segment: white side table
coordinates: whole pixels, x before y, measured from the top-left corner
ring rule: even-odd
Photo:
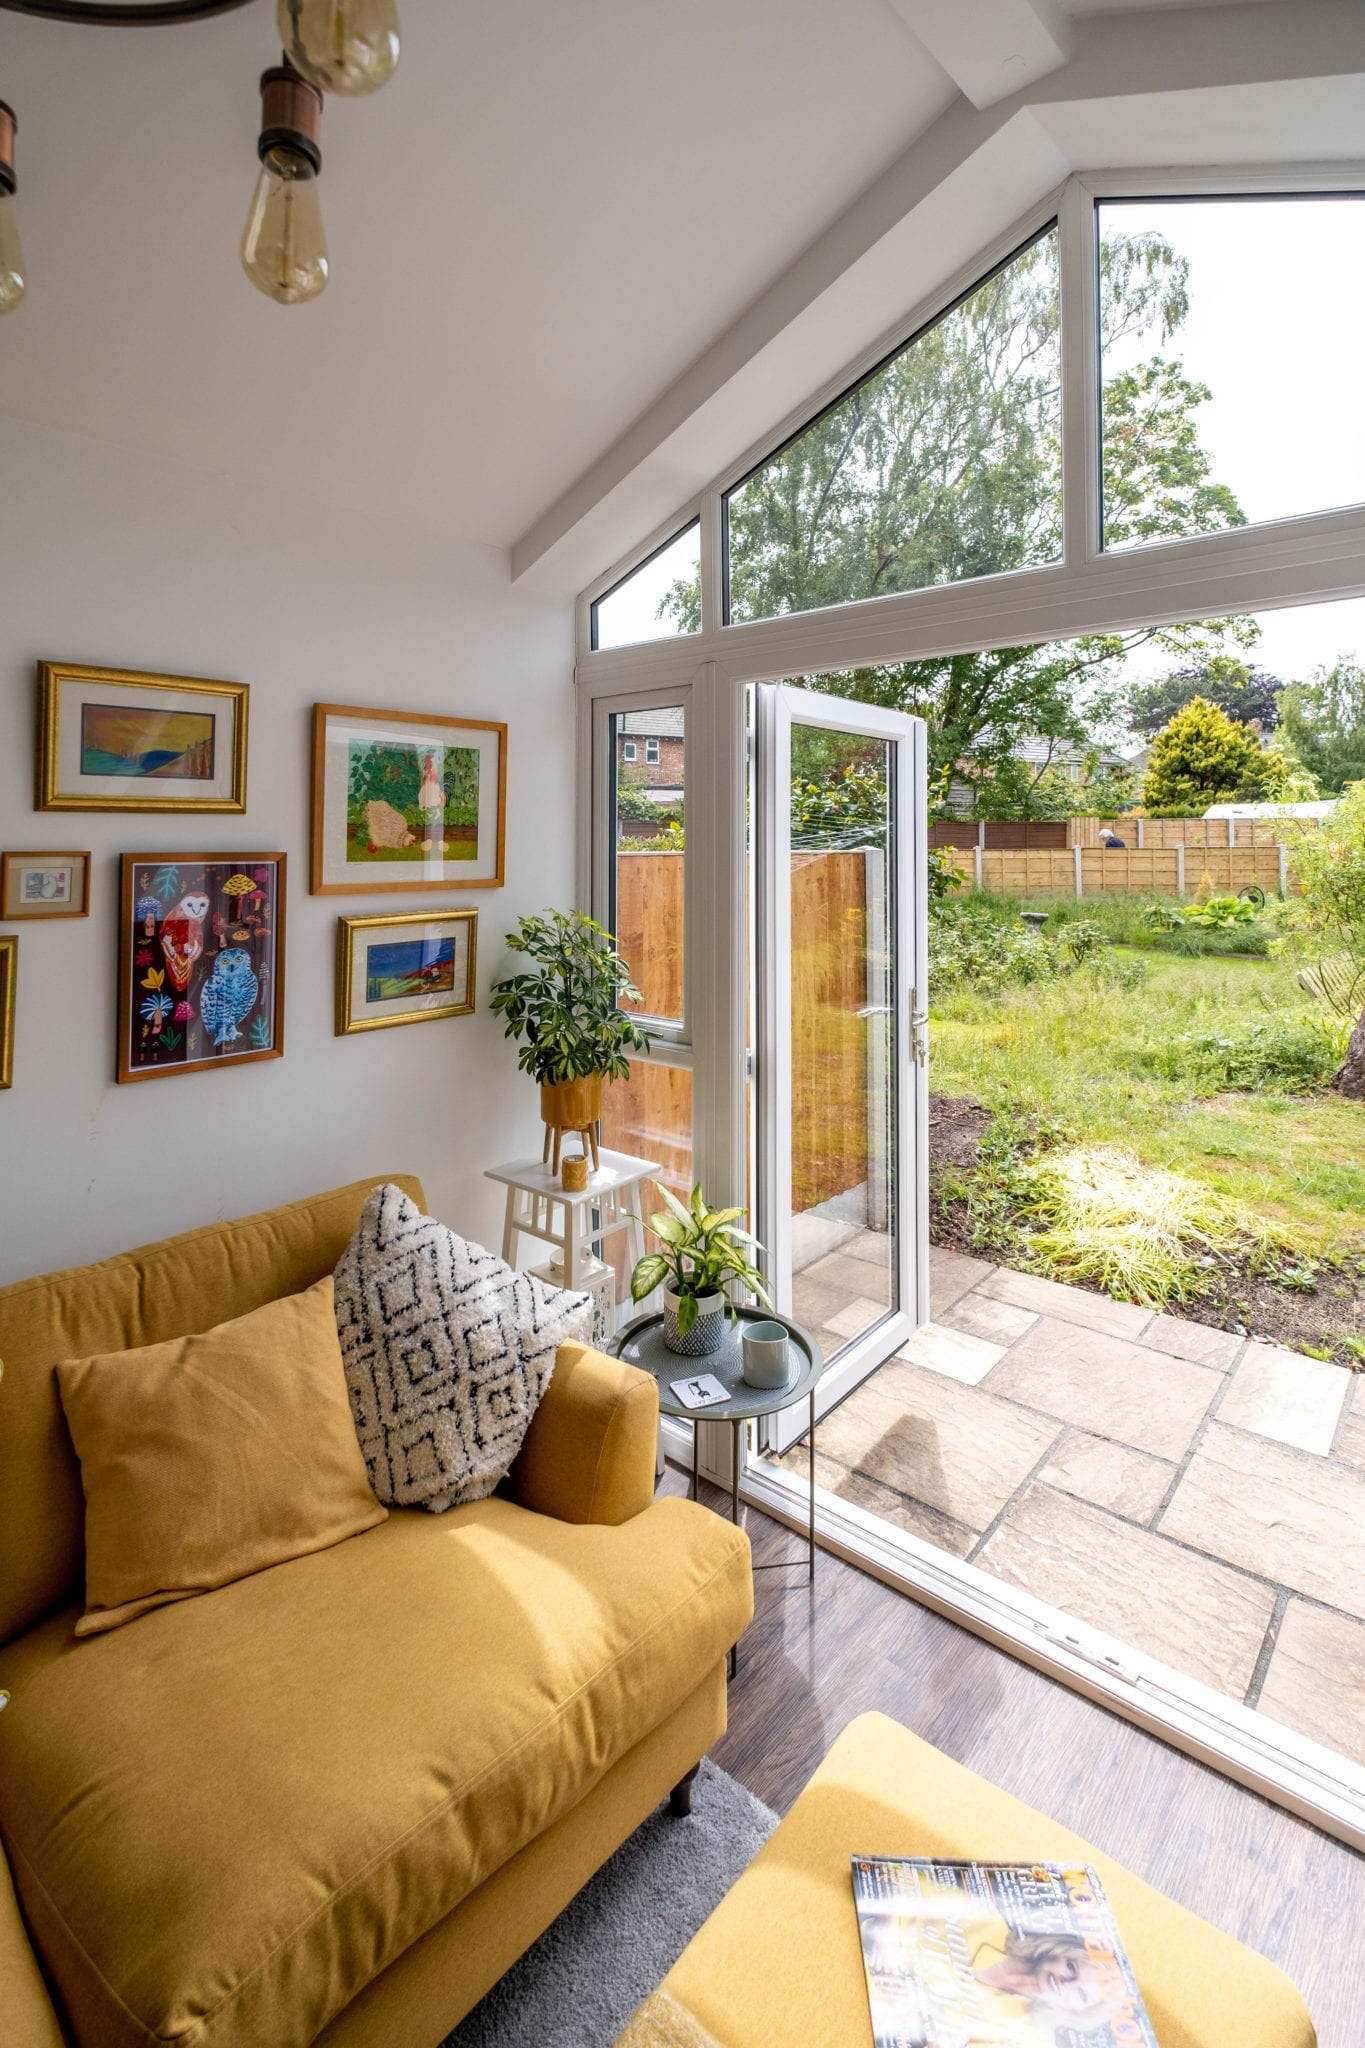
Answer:
[[[626,1231],[630,1269],[644,1253],[643,1233],[638,1220],[641,1182],[662,1172],[660,1163],[601,1149],[598,1169],[590,1174],[585,1191],[567,1193],[547,1164],[539,1160],[522,1160],[487,1169],[485,1176],[507,1188],[502,1251],[504,1262],[515,1267],[521,1235],[533,1236],[555,1248],[550,1266],[534,1269],[556,1285],[593,1292],[597,1305],[593,1339],[600,1344],[614,1335],[616,1274],[597,1254],[605,1235],[622,1227]]]

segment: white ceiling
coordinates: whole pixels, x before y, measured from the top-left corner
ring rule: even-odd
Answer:
[[[404,58],[392,83],[374,99],[326,104],[322,194],[334,274],[320,301],[285,310],[257,295],[240,272],[237,247],[254,178],[259,70],[277,58],[273,0],[260,0],[223,20],[166,29],[62,26],[0,12],[0,93],[19,113],[19,214],[32,281],[26,305],[0,325],[0,410],[288,486],[506,547],[954,97],[954,86],[881,0],[481,0],[403,0]]]

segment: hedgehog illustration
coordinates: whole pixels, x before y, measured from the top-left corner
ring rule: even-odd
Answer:
[[[231,948],[217,957],[211,974],[200,991],[199,1006],[203,1021],[213,1034],[213,1044],[218,1047],[237,1041],[240,1035],[237,1027],[250,1013],[257,999],[259,984],[248,953],[240,948]]]

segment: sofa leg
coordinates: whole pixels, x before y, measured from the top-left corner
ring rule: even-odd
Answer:
[[[692,1767],[672,1790],[669,1796],[670,1812],[674,1817],[686,1817],[691,1814],[693,1785],[701,1764]]]

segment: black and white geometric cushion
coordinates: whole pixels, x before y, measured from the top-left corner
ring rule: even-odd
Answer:
[[[425,1507],[434,1512],[491,1495],[514,1461],[536,1407],[549,1383],[559,1343],[591,1332],[592,1296],[548,1286],[426,1216],[396,1185],[386,1184],[372,1190],[354,1236],[334,1271],[336,1316],[351,1405],[372,1488],[384,1504]]]

